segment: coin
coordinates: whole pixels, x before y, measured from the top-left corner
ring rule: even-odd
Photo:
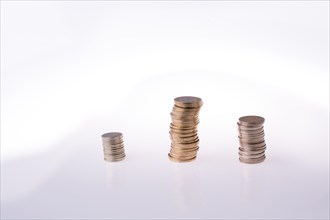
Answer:
[[[179,158],[175,157],[172,157],[169,152],[168,156],[171,161],[178,162],[190,162],[196,159],[196,155],[195,157],[190,157],[186,158],[178,157]]]
[[[266,156],[265,155],[259,158],[249,159],[248,159],[240,157],[239,160],[240,162],[250,164],[254,164],[263,162],[265,160]]]
[[[109,132],[111,133],[106,133],[101,136],[103,145],[104,160],[110,162],[115,162],[123,160],[126,156],[124,148],[124,144],[123,137],[122,133],[118,132]]]
[[[264,127],[263,125],[265,121],[264,117],[258,116],[253,116],[249,115],[251,116],[246,116],[240,117],[237,123],[238,129],[238,138],[240,146],[238,150],[239,157],[239,161],[243,163],[247,163],[251,164],[260,163],[264,161],[266,157],[265,154],[266,147],[265,138]]]
[[[200,110],[203,103],[201,98],[190,96],[182,96],[174,99],[174,105],[170,114],[171,118],[170,131],[171,147],[170,152],[168,155],[169,159],[176,162],[186,162],[194,160],[196,158],[197,152],[199,149],[199,143],[198,132],[197,128],[199,123],[200,123],[198,115]]]
[[[174,99],[175,103],[175,105],[182,107],[198,107],[202,105],[202,99],[197,97],[189,96],[180,96],[182,97],[178,97]]]
[[[260,125],[264,123],[265,121],[266,120],[262,117],[258,116],[244,116],[239,118],[239,124],[242,125]]]

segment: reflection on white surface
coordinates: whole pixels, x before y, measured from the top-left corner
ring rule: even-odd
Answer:
[[[191,218],[310,219],[329,218],[329,41],[328,2],[204,2],[12,2],[1,2],[1,8],[1,176],[1,218],[37,219],[60,218],[92,219],[103,218]],[[170,114],[174,96],[191,95],[202,97],[204,104],[200,113],[199,137],[200,147],[196,161],[183,164],[172,163],[167,157],[170,146],[169,132]],[[265,117],[266,158],[265,163],[250,165],[238,162],[237,118],[250,113]],[[126,159],[116,164],[103,161],[101,134],[110,131],[121,131],[124,135]]]
[[[156,89],[168,84],[174,85],[187,75],[155,77],[139,83],[119,106],[116,114],[100,116],[87,122],[65,139],[59,141],[49,150],[33,156],[10,161],[1,164],[1,217],[6,218],[263,218],[328,218],[329,208],[329,177],[328,118],[327,111],[298,98],[255,84],[265,92],[256,96],[255,90],[248,90],[244,93],[236,92],[230,85],[238,86],[244,90],[250,86],[246,81],[233,80],[231,77],[211,74],[200,76],[196,74],[190,76],[190,83],[185,89],[198,84],[209,84],[204,88],[199,88],[196,93],[205,100],[200,115],[199,135],[201,142],[197,160],[189,163],[173,163],[166,157],[170,147],[169,131],[170,115],[174,94],[168,97],[167,93]],[[265,163],[253,165],[243,164],[238,161],[238,146],[236,121],[248,101],[236,102],[227,97],[222,98],[223,102],[231,104],[234,108],[225,108],[213,101],[218,99],[218,93],[213,93],[217,88],[220,94],[230,91],[232,97],[239,96],[256,97],[250,110],[257,109],[266,115],[265,130],[267,147]],[[119,130],[123,132],[127,157],[123,162],[109,163],[103,160],[101,134],[111,130]],[[141,96],[146,102],[140,106]],[[130,106],[138,106],[133,112]]]
[[[188,163],[186,164],[179,164],[173,163],[173,172],[172,176],[173,186],[174,187],[173,192],[174,197],[176,205],[179,211],[185,213],[189,212],[189,210],[194,209],[201,209],[204,204],[201,193],[200,178],[198,167],[195,166]]]

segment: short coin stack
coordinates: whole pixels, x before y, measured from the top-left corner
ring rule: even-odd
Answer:
[[[239,118],[238,124],[237,122],[238,127],[239,137],[238,135],[240,145],[239,150],[239,158],[240,162],[252,164],[259,163],[263,162],[266,158],[265,154],[266,144],[264,138],[265,134],[264,133],[263,126],[265,119],[259,116],[246,116]]]
[[[199,123],[198,114],[203,103],[201,98],[189,96],[182,96],[174,99],[175,104],[171,113],[172,122],[170,126],[171,149],[168,155],[171,160],[177,162],[186,162],[191,161],[195,159],[199,148],[199,141],[197,127]]]
[[[113,162],[120,161],[124,159],[125,159],[124,145],[123,141],[123,137],[122,133],[118,132],[111,132],[102,135],[103,148],[104,154],[104,160],[106,161]]]

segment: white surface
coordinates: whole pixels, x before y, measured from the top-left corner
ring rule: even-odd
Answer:
[[[321,2],[118,2],[17,2],[1,1],[1,218],[91,218],[285,218],[312,219],[329,218],[329,2]],[[192,94],[201,97],[204,102],[200,116],[200,150],[196,161],[183,164],[172,163],[167,157],[170,143],[168,134],[173,97]],[[266,118],[265,128],[267,147],[266,162],[256,165],[246,165],[238,162],[236,121],[241,115],[258,114]],[[127,159],[118,163],[105,163],[102,158],[101,133],[120,130],[124,134]]]

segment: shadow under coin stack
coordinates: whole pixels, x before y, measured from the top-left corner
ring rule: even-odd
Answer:
[[[168,155],[171,160],[177,162],[186,162],[191,161],[195,159],[199,148],[199,141],[197,127],[199,123],[198,114],[203,103],[201,98],[196,97],[184,96],[182,97],[178,97],[174,99],[175,103],[173,109],[171,113],[172,122],[170,126],[171,149]]]
[[[103,148],[104,154],[104,160],[110,162],[116,162],[125,159],[124,145],[123,141],[123,137],[122,133],[118,132],[111,132],[102,135]]]
[[[238,135],[240,145],[239,150],[239,158],[240,162],[244,163],[253,164],[260,163],[264,161],[266,157],[265,154],[266,144],[264,139],[265,133],[264,135],[263,125],[265,121],[264,117],[256,116],[246,116],[239,118],[238,124],[237,122],[238,127],[239,137]]]

